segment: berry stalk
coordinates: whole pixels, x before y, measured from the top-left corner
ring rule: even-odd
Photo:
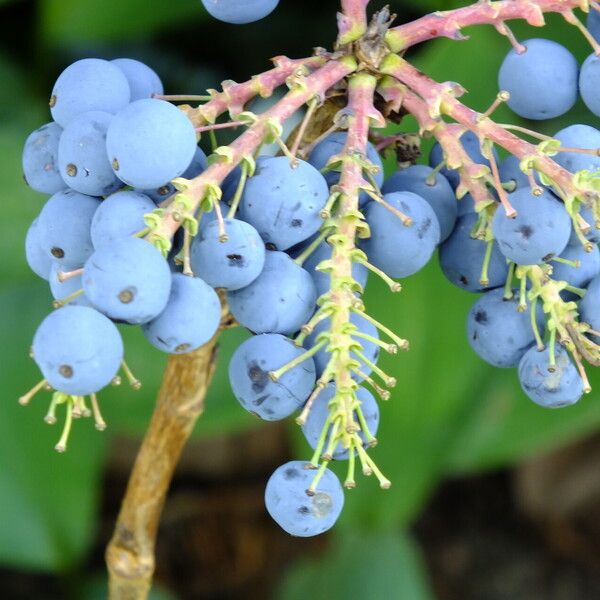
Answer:
[[[332,373],[336,388],[336,395],[331,404],[330,414],[338,413],[341,426],[337,437],[341,438],[345,447],[353,454],[357,438],[353,434],[361,428],[354,418],[354,408],[358,401],[356,394],[357,384],[351,376],[357,360],[351,354],[360,350],[360,343],[355,340],[349,327],[350,317],[357,302],[352,271],[357,239],[364,225],[359,209],[359,197],[361,190],[369,186],[362,175],[366,156],[369,131],[372,122],[379,124],[382,118],[373,105],[377,79],[372,75],[362,72],[350,78],[348,86],[348,133],[344,149],[341,155],[342,167],[338,189],[340,194],[334,219],[335,234],[328,238],[333,247],[331,262],[331,284],[328,302],[332,309],[328,348],[332,356],[325,372]],[[336,442],[332,431],[330,442]],[[354,486],[351,477],[347,484]]]

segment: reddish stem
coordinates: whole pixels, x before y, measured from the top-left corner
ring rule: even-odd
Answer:
[[[276,88],[284,84],[287,79],[303,67],[313,69],[322,66],[328,58],[324,56],[318,56],[302,59],[291,59],[281,56],[273,59],[274,68],[255,76],[243,83],[237,83],[230,81],[222,82],[223,92],[213,92],[212,99],[201,106],[188,111],[188,115],[194,124],[199,127],[207,123],[214,123],[219,116],[229,110],[230,114],[235,115],[241,113],[248,102],[256,96],[267,97],[271,95]]]
[[[505,21],[510,20],[524,20],[530,25],[540,27],[545,24],[544,13],[559,13],[566,15],[576,8],[584,9],[588,3],[584,0],[504,0],[496,2],[481,1],[472,5],[448,11],[432,13],[414,21],[391,29],[386,36],[386,40],[389,46],[395,53],[422,42],[439,37],[447,37],[453,39],[465,39],[460,30],[464,27],[485,24],[493,25],[501,31]]]
[[[369,0],[341,0],[341,12],[338,12],[337,18],[339,35],[338,36],[337,45],[343,45],[353,42],[360,38],[366,31],[367,27],[367,17],[366,10]]]
[[[396,78],[423,98],[428,106],[439,106],[441,111],[477,135],[481,139],[488,139],[507,150],[521,160],[529,158],[534,160],[536,169],[544,173],[558,185],[560,189],[571,197],[580,197],[584,194],[574,186],[572,174],[563,168],[548,156],[541,154],[536,146],[514,135],[487,117],[467,107],[449,93],[445,86],[431,79],[402,59],[393,55],[389,55],[381,69]]]
[[[417,120],[421,129],[432,133],[441,146],[449,168],[456,168],[460,176],[461,184],[466,188],[473,198],[475,204],[482,203],[489,204],[490,195],[484,182],[480,177],[475,177],[482,171],[482,166],[475,163],[466,152],[460,140],[460,136],[463,132],[464,128],[456,125],[447,123],[440,119],[433,119],[429,113],[429,106],[411,90],[404,90],[403,105]]]
[[[191,181],[186,193],[191,199],[190,213],[195,213],[206,194],[210,185],[220,185],[226,176],[246,157],[251,157],[256,149],[262,144],[269,132],[270,123],[281,124],[297,111],[305,103],[316,95],[322,95],[333,86],[356,68],[356,62],[350,57],[336,61],[330,61],[311,75],[307,76],[303,85],[291,90],[278,102],[268,110],[261,114],[257,121],[228,146],[228,158],[213,163],[200,175]],[[166,209],[160,225],[150,236],[172,237],[181,224],[177,217],[178,208],[173,201]]]

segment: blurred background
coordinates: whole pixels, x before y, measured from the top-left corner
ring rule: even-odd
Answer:
[[[551,413],[533,405],[519,390],[515,372],[489,368],[470,351],[465,334],[465,316],[475,297],[450,286],[434,261],[424,272],[404,282],[403,293],[393,296],[372,280],[365,299],[372,313],[411,341],[411,351],[383,362],[399,382],[391,400],[383,405],[378,447],[372,453],[394,486],[382,492],[373,480],[360,477],[358,489],[347,493],[344,514],[332,534],[313,540],[292,539],[267,517],[262,498],[266,481],[273,469],[293,457],[308,458],[308,449],[292,423],[262,424],[246,414],[232,398],[225,375],[228,357],[245,334],[228,331],[220,348],[220,367],[207,399],[207,407],[175,479],[159,533],[155,598],[327,600],[342,598],[420,600],[571,600],[600,598],[600,395],[600,376],[590,372],[597,389],[574,407]],[[25,232],[46,199],[23,185],[20,165],[22,145],[28,133],[49,120],[47,101],[54,80],[69,63],[83,57],[143,59],[160,74],[169,93],[200,93],[226,79],[242,80],[269,67],[268,58],[277,55],[306,56],[313,46],[330,46],[335,37],[336,0],[282,0],[276,12],[263,22],[237,28],[210,20],[198,0],[0,0],[0,372],[2,377],[0,411],[0,595],[8,599],[92,599],[105,597],[103,550],[108,541],[138,443],[150,415],[165,359],[134,331],[125,331],[128,362],[144,383],[139,393],[124,387],[107,390],[100,398],[109,429],[99,434],[89,422],[76,422],[66,455],[57,455],[52,449],[61,431],[42,422],[49,397],[37,396],[28,408],[19,407],[16,399],[40,378],[27,354],[34,330],[51,307],[49,290],[27,268],[23,251]],[[509,44],[491,28],[482,27],[465,42],[438,41],[410,54],[416,64],[437,79],[458,81],[470,91],[465,101],[478,110],[486,109],[497,94],[496,73]],[[577,31],[556,17],[543,32],[515,24],[520,39],[541,36],[561,41],[582,60],[591,52]],[[403,22],[427,12],[465,4],[448,0],[394,0],[389,4]],[[535,126],[548,134],[571,122],[597,123],[580,104],[564,119]],[[503,108],[496,115],[501,122],[516,119]],[[415,125],[409,118],[400,127],[409,132]]]

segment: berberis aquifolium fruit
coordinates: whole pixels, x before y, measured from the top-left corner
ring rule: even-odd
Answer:
[[[589,6],[576,0],[504,0],[478,3],[395,26],[387,8],[375,14],[369,26],[366,0],[342,0],[334,52],[320,49],[306,59],[275,58],[273,68],[242,83],[228,82],[204,96],[165,95],[158,74],[138,60],[86,58],[71,64],[58,78],[50,96],[51,121],[28,136],[23,153],[24,178],[33,189],[50,196],[27,233],[24,250],[31,269],[48,282],[56,307],[35,332],[32,354],[45,378],[19,400],[25,405],[43,387],[54,391],[46,421],[55,422],[58,405],[66,405],[66,421],[57,449],[65,451],[72,417],[94,415],[98,429],[105,427],[95,394],[124,374],[136,388],[140,385],[125,362],[119,328],[139,325],[151,345],[170,354],[183,354],[211,346],[221,329],[238,324],[250,333],[228,362],[231,390],[244,409],[269,422],[295,416],[313,452],[307,461],[292,461],[278,468],[267,483],[266,508],[286,532],[298,536],[316,535],[332,527],[344,506],[343,486],[330,468],[333,460],[347,464],[344,488],[355,488],[356,465],[387,489],[391,484],[370,455],[381,417],[377,398],[387,400],[396,381],[379,366],[379,355],[408,349],[408,342],[372,316],[362,297],[369,278],[379,278],[396,293],[439,252],[440,271],[453,284],[477,295],[467,319],[467,335],[474,352],[493,366],[515,370],[525,395],[542,407],[555,408],[575,404],[590,388],[584,364],[600,365],[600,130],[574,122],[552,136],[494,121],[493,112],[503,101],[518,115],[535,121],[566,114],[580,96],[593,114],[600,115],[600,23],[599,4],[590,3],[589,34],[573,10]],[[462,40],[461,27],[493,24],[512,46],[498,72],[499,91],[489,110],[478,114],[459,99],[466,91],[457,82],[436,83],[403,58],[406,50],[441,34]],[[543,13],[560,13],[592,42],[593,55],[576,57],[559,43],[540,37],[518,42],[505,21],[519,18],[541,27]],[[263,18],[277,7],[277,0],[201,0],[210,14],[228,23],[241,24]],[[411,139],[433,138],[432,151],[420,160],[418,148],[396,126],[408,113],[417,124]],[[250,101],[288,86],[282,97],[263,113],[250,112]],[[299,112],[301,125],[284,141],[282,125]],[[219,147],[217,137],[222,128],[237,128],[233,143]]]

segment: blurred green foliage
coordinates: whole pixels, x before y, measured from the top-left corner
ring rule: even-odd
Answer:
[[[248,77],[272,55],[308,53],[313,45],[329,43],[334,34],[334,4],[313,3],[313,17],[295,3],[283,1],[270,25],[261,23],[240,29],[208,22],[198,0],[42,0],[38,2],[0,0],[0,29],[14,40],[13,23],[23,26],[21,45],[0,44],[0,179],[3,198],[0,243],[0,362],[3,382],[0,409],[0,560],[1,564],[60,573],[77,567],[85,558],[95,533],[102,465],[112,433],[142,434],[150,414],[166,357],[151,349],[135,329],[124,330],[129,363],[145,383],[137,395],[125,389],[109,389],[100,397],[109,429],[101,435],[87,422],[76,423],[67,455],[57,455],[51,450],[60,432],[41,422],[47,406],[40,396],[25,410],[15,400],[39,376],[26,354],[36,325],[50,309],[50,294],[26,267],[23,249],[24,234],[45,199],[26,188],[21,178],[20,152],[27,133],[48,120],[44,97],[60,70],[74,58],[90,55],[114,56],[119,53],[153,61],[159,73],[168,73],[171,92],[196,91],[229,77]],[[292,600],[307,596],[332,599],[358,595],[362,598],[382,598],[389,589],[398,590],[400,599],[431,599],[417,550],[406,530],[442,477],[500,467],[589,433],[600,424],[600,405],[594,392],[575,407],[557,412],[541,411],[522,395],[514,372],[490,369],[471,352],[465,336],[465,317],[474,297],[447,284],[434,261],[426,270],[405,282],[402,294],[394,295],[373,279],[365,297],[371,313],[411,341],[411,352],[383,360],[383,365],[399,382],[391,400],[382,406],[382,423],[374,458],[394,483],[390,491],[382,492],[373,480],[360,480],[358,489],[347,494],[346,507],[327,559],[300,563],[285,580],[280,597]],[[477,110],[485,110],[497,94],[496,71],[510,44],[491,28],[480,28],[466,42],[436,41],[412,53],[415,64],[437,79],[458,81],[470,92],[463,99]],[[237,330],[224,335],[219,369],[207,400],[207,411],[195,434],[208,435],[251,427],[256,423],[232,399],[226,376],[227,358],[246,333]],[[540,32],[518,23],[514,29],[520,37],[546,36],[565,43],[581,60],[590,52],[582,37],[558,18],[550,18],[548,30]],[[428,11],[466,3],[439,0],[399,1],[390,3],[403,19]],[[542,131],[552,133],[568,122],[595,122],[580,104],[565,118],[540,125]],[[296,439],[298,456],[308,457],[307,448],[294,426],[289,427]],[[495,115],[501,122],[515,119],[504,106]],[[401,128],[410,131],[415,122],[408,118]],[[303,17],[311,27],[298,27],[295,22]],[[321,596],[314,595],[314,581],[319,581]],[[600,377],[592,372],[592,382],[600,387]]]

